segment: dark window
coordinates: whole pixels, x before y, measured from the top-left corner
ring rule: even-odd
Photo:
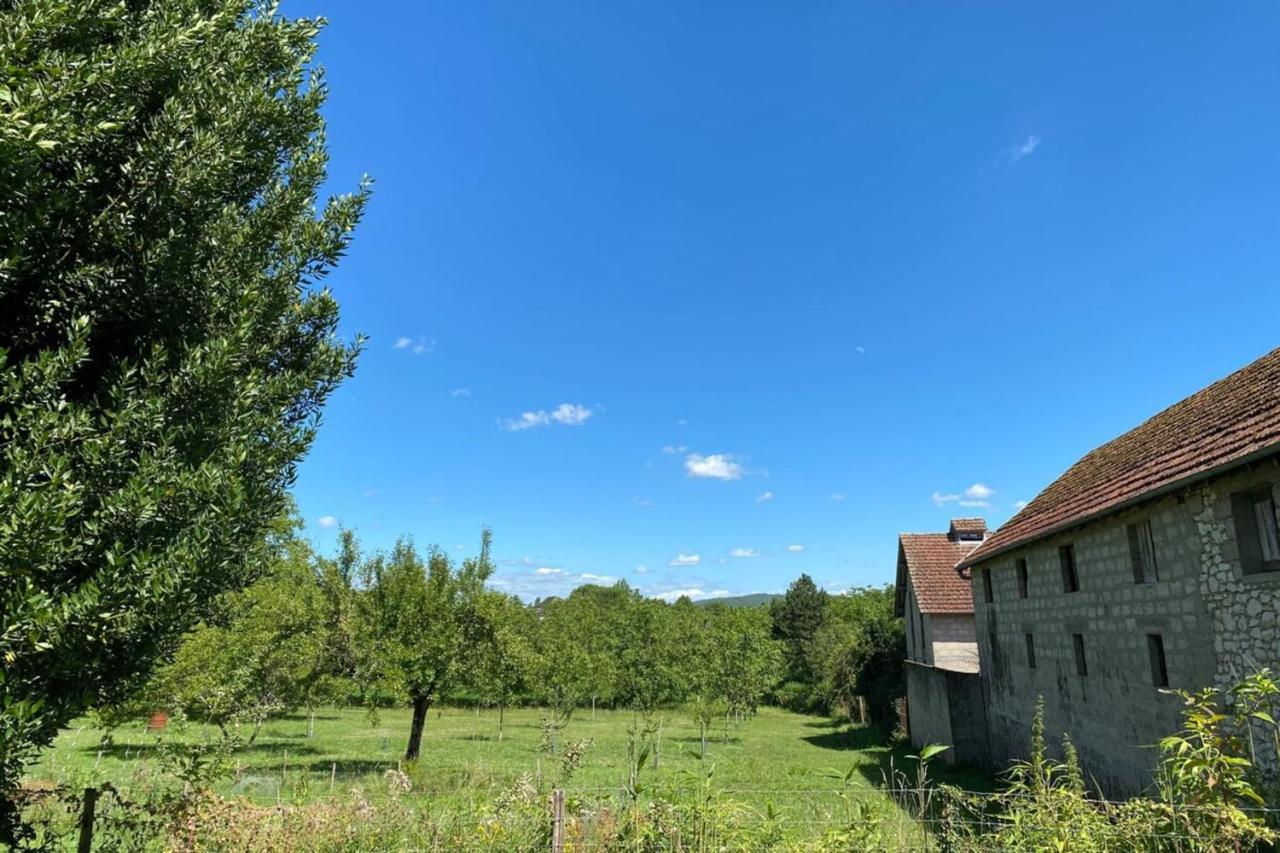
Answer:
[[[1018,597],[1024,599],[1028,597],[1028,568],[1026,558],[1020,558],[1016,560],[1016,570],[1018,590]]]
[[[1135,524],[1129,525],[1127,529],[1134,583],[1155,583],[1158,579],[1154,539],[1150,519]]]
[[[992,581],[989,568],[982,571],[983,579],[984,601],[990,604],[994,599]]]
[[[1029,669],[1035,670],[1036,664],[1034,638],[1031,633],[1025,634],[1026,654],[1027,665]]]
[[[1148,634],[1147,639],[1153,684],[1158,687],[1167,687],[1169,683],[1166,659],[1162,636],[1158,634]]]
[[[1072,639],[1077,675],[1086,677],[1088,673],[1085,652],[1084,639],[1082,634],[1073,634]]]
[[[1280,532],[1277,528],[1275,506],[1270,486],[1260,489],[1232,495],[1232,507],[1242,569],[1247,574],[1280,570]]]
[[[1079,590],[1079,582],[1073,544],[1059,547],[1059,554],[1063,585],[1064,593],[1072,593]]]

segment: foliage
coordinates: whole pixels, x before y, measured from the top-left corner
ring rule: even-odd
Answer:
[[[1208,689],[1197,694],[1182,694],[1186,700],[1183,731],[1161,740],[1161,781],[1158,798],[1139,797],[1117,804],[1090,795],[1075,750],[1068,736],[1063,738],[1063,761],[1050,758],[1045,747],[1043,702],[1038,703],[1033,717],[1030,759],[1014,763],[1008,773],[1006,790],[994,795],[974,795],[947,788],[944,795],[943,834],[949,849],[968,852],[1001,849],[1094,851],[1147,850],[1226,851],[1250,850],[1277,841],[1277,834],[1247,808],[1262,802],[1247,777],[1253,764],[1240,754],[1247,744],[1238,734],[1258,710],[1251,697],[1229,715],[1220,712],[1222,695]],[[1253,697],[1260,680],[1256,675],[1228,693]]]
[[[774,637],[784,643],[787,679],[809,684],[816,683],[816,674],[813,664],[813,643],[824,622],[828,595],[818,588],[807,574],[803,574],[789,586],[784,597],[771,601],[770,610]]]
[[[355,349],[336,340],[337,306],[329,292],[315,287],[345,251],[366,194],[331,199],[317,216],[316,197],[326,175],[322,74],[311,62],[321,21],[284,19],[258,0],[155,0],[134,2],[15,0],[0,7],[0,434],[0,748],[0,837],[13,834],[13,810],[5,805],[24,762],[85,707],[129,693],[223,590],[244,586],[263,565],[264,531],[281,514],[297,461],[310,445],[323,403],[354,366]]]
[[[490,555],[491,532],[483,530],[478,557],[466,559],[457,569],[444,551],[432,547],[425,565],[410,540],[399,540],[390,555],[376,555],[363,566],[365,594],[360,597],[362,636],[379,681],[398,684],[413,708],[414,713],[404,759],[417,759],[427,714],[433,703],[460,682],[464,663],[490,632],[483,623],[481,602],[484,597],[484,583],[494,571]]]
[[[218,617],[200,626],[183,640],[173,662],[161,668],[142,697],[147,706],[175,711],[214,724],[227,736],[231,726],[251,725],[250,745],[267,719],[299,707],[337,698],[342,684],[333,680],[326,642],[329,611],[312,568],[310,550],[303,542],[292,540],[264,577],[243,591],[226,595]]]

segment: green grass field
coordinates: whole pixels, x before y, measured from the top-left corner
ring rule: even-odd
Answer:
[[[898,767],[910,768],[904,751],[891,749],[880,729],[843,726],[830,720],[764,707],[756,717],[713,734],[705,761],[695,757],[701,742],[693,721],[676,712],[662,714],[661,752],[642,769],[641,780],[651,791],[661,788],[693,789],[704,774],[713,773],[713,786],[755,809],[776,811],[796,820],[815,820],[840,807],[840,788],[853,797],[885,798],[878,789],[891,757]],[[409,769],[416,795],[465,808],[467,803],[490,801],[523,774],[564,788],[571,793],[603,795],[619,791],[628,779],[628,729],[636,720],[634,713],[618,711],[578,712],[561,735],[561,743],[591,739],[580,767],[567,784],[562,784],[558,759],[539,752],[541,712],[534,708],[506,712],[503,741],[497,738],[497,712],[444,708],[430,712],[419,765]],[[307,738],[307,717],[298,714],[265,725],[254,744],[238,752],[235,778],[219,784],[218,792],[260,803],[309,801],[331,796],[347,796],[353,788],[376,792],[385,786],[383,774],[399,765],[410,723],[407,709],[385,709],[374,726],[362,710],[328,708],[316,713],[314,737]],[[66,730],[27,775],[32,782],[69,781],[77,785],[106,780],[126,790],[155,774],[157,737],[140,723],[115,730],[111,744],[103,746],[102,733],[85,722]],[[181,731],[172,727],[160,736],[194,741],[217,734],[194,723]],[[951,782],[982,786],[982,777],[950,773]],[[847,784],[829,777],[828,770],[848,771],[856,768]]]

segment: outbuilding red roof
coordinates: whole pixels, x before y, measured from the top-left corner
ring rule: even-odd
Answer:
[[[1280,449],[1280,349],[1276,349],[1249,365],[1172,406],[1132,430],[1088,453],[962,561],[968,567],[1007,551]]]
[[[978,541],[958,541],[947,533],[930,533],[920,534],[904,533],[899,535],[898,585],[897,606],[900,612],[904,606],[904,574],[908,577],[921,613],[967,614],[973,612],[973,601],[968,573],[959,571],[957,564],[978,545]]]

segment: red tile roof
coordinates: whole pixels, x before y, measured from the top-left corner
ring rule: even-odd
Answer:
[[[952,519],[950,523],[950,535],[954,537],[958,534],[985,534],[987,530],[987,525],[984,518],[976,517],[978,518],[962,518]]]
[[[918,534],[904,533],[899,535],[899,597],[905,595],[903,572],[907,572],[920,611],[924,613],[943,613],[960,614],[973,613],[973,601],[968,572],[961,573],[956,564],[980,543],[973,541],[956,541],[946,533],[934,533]],[[901,610],[903,604],[900,600],[897,607]]]
[[[1280,349],[1276,349],[1249,365],[1159,413],[1141,425],[1087,454],[963,560],[965,567],[1241,463],[1280,449]]]

